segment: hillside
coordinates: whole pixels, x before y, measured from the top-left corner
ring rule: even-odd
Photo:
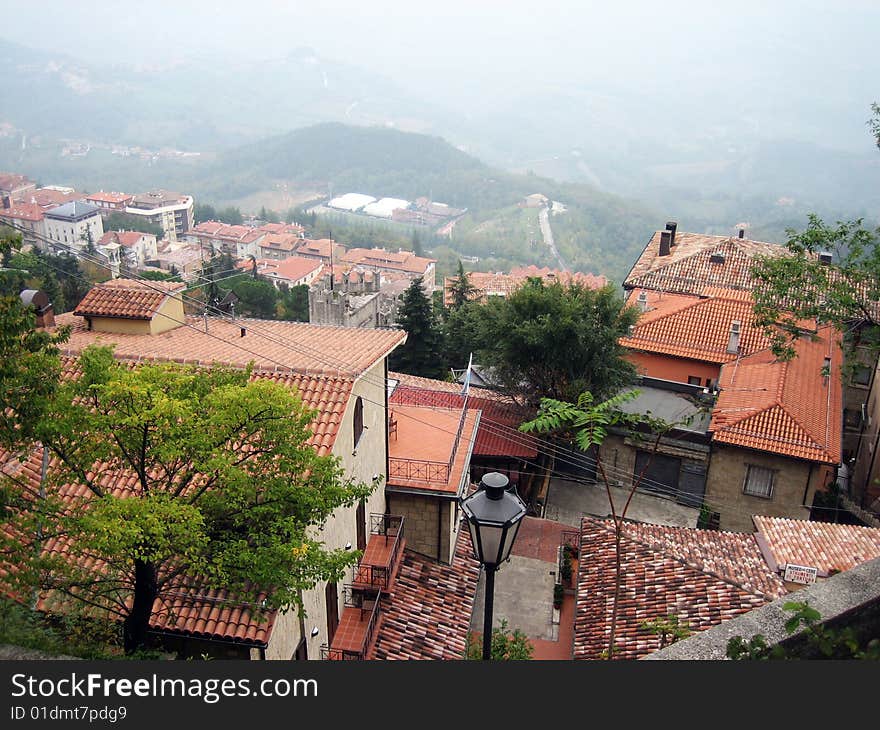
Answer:
[[[560,252],[571,267],[601,273],[619,282],[653,231],[661,224],[660,215],[631,200],[598,191],[587,184],[563,183],[529,174],[513,174],[496,169],[457,149],[441,138],[378,128],[352,127],[339,124],[322,124],[220,154],[206,170],[200,189],[208,198],[236,199],[281,182],[315,190],[326,190],[328,195],[354,192],[411,199],[422,196],[470,210],[457,227],[448,248],[457,253],[490,259],[483,266],[529,263],[552,265],[538,232],[537,211],[516,207],[527,195],[538,192],[564,204],[566,212],[550,216]]]

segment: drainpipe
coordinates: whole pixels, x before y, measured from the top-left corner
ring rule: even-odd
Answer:
[[[442,531],[443,503],[440,501],[437,502],[438,508],[438,526],[437,549],[437,558],[439,562],[444,562],[442,559]]]

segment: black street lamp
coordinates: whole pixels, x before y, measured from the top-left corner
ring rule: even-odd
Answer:
[[[490,472],[482,477],[480,488],[469,496],[461,500],[460,506],[468,522],[475,556],[484,567],[486,576],[483,642],[483,660],[491,659],[491,646],[494,594],[494,577],[499,565],[508,559],[522,519],[526,513],[526,506],[516,493],[507,490],[509,479],[499,472]]]

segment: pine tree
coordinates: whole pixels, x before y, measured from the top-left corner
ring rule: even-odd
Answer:
[[[390,364],[392,369],[418,376],[433,378],[442,376],[444,370],[441,357],[442,345],[442,335],[433,314],[433,310],[430,298],[425,294],[422,277],[417,277],[404,293],[402,305],[398,317],[398,325],[408,333],[407,341],[392,354]]]

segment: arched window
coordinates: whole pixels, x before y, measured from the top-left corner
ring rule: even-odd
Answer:
[[[353,439],[354,447],[356,448],[363,433],[364,429],[363,400],[359,395],[355,402],[353,418]]]

